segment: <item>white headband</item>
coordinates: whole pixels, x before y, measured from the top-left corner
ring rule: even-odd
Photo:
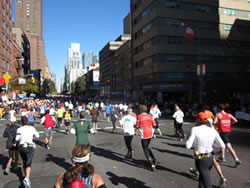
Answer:
[[[88,154],[84,157],[78,158],[80,157],[73,157],[72,160],[77,163],[82,163],[88,161],[90,156],[90,153]]]

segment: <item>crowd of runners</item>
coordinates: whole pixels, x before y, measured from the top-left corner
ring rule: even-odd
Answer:
[[[193,147],[195,166],[189,170],[199,178],[199,187],[212,187],[211,183],[210,170],[214,164],[223,185],[227,182],[217,161],[225,162],[225,149],[227,148],[235,160],[235,168],[242,163],[239,159],[230,142],[229,137],[231,130],[231,124],[237,123],[237,119],[231,114],[227,112],[227,105],[220,104],[215,107],[211,108],[207,105],[201,106],[195,106],[195,111],[188,112],[183,112],[180,105],[172,103],[162,110],[156,103],[116,102],[110,100],[106,101],[88,101],[51,98],[53,99],[30,99],[11,101],[5,101],[1,103],[4,110],[0,111],[0,118],[5,118],[9,120],[10,124],[6,129],[3,136],[7,138],[6,149],[8,149],[9,159],[4,171],[6,175],[12,170],[14,171],[18,170],[19,153],[23,162],[23,169],[25,176],[22,183],[27,187],[31,187],[30,177],[32,160],[35,150],[35,144],[34,139],[39,139],[39,135],[36,129],[36,122],[39,122],[41,126],[44,126],[44,147],[49,150],[52,145],[54,129],[65,127],[64,134],[76,134],[76,145],[72,152],[72,156],[73,166],[66,172],[60,174],[56,182],[55,187],[81,186],[83,184],[87,187],[93,187],[106,188],[102,177],[94,173],[94,166],[89,163],[91,146],[88,138],[88,134],[98,134],[98,120],[102,119],[112,124],[112,133],[116,132],[118,125],[123,129],[124,142],[127,148],[127,153],[124,158],[132,159],[134,151],[132,147],[132,143],[134,136],[140,136],[142,148],[148,162],[150,170],[156,171],[158,162],[155,156],[149,146],[152,139],[157,139],[156,135],[162,136],[163,133],[159,125],[160,117],[164,115],[173,118],[174,133],[181,143],[186,139],[186,146],[189,150]],[[197,125],[192,128],[190,135],[187,135],[182,128],[185,115],[193,117]],[[221,148],[221,156],[216,160],[213,151],[215,147]],[[77,119],[73,123],[72,118]],[[18,121],[19,117],[22,121]],[[19,126],[21,122],[22,126]]]

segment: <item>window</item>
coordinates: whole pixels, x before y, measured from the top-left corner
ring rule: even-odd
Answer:
[[[232,25],[225,24],[224,27],[224,31],[230,31],[232,27]]]
[[[206,6],[204,6],[198,5],[197,7],[197,11],[203,12],[207,12],[206,13],[210,12],[210,7]]]
[[[181,26],[181,21],[179,20],[171,19],[167,19],[166,22],[167,25],[176,26]]]
[[[2,68],[6,67],[5,66],[5,61],[6,60],[2,59]]]
[[[179,37],[168,37],[168,44],[181,44],[182,43],[182,39]]]
[[[248,18],[250,18],[250,12],[248,12]]]
[[[3,7],[2,9],[2,14],[3,18],[5,14],[5,9]]]
[[[152,57],[147,57],[149,58],[145,58],[143,62],[143,65],[146,66],[152,64]]]
[[[174,8],[178,9],[182,7],[181,6],[178,2],[168,1],[166,2],[165,2],[164,6],[167,8]]]
[[[2,34],[2,39],[3,43],[5,39],[5,36],[3,32]]]
[[[173,55],[168,55],[167,58],[167,62],[181,62],[183,58],[181,57],[183,56]]]
[[[148,15],[151,11],[152,10],[152,6],[150,6],[142,12],[142,18],[143,18]]]
[[[143,33],[144,34],[151,30],[152,26],[152,24],[150,23],[148,24],[144,27],[142,31]]]
[[[4,31],[5,25],[4,20],[2,20],[2,28]]]
[[[224,8],[223,11],[224,16],[225,15],[232,16],[236,16],[236,10],[230,9],[229,9]]]
[[[7,61],[6,60],[6,65],[7,73],[9,70],[9,65]]]

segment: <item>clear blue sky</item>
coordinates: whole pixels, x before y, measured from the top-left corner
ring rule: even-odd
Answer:
[[[105,46],[108,41],[114,40],[123,33],[123,19],[128,13],[130,9],[130,0],[43,0],[43,36],[45,43],[45,54],[49,63],[50,71],[56,73],[57,85],[58,89],[60,89],[60,82],[61,78],[64,74],[64,68],[67,58],[67,50],[70,46],[71,43],[80,43],[81,53],[88,51],[93,51],[95,55],[97,55],[99,60],[99,51]]]

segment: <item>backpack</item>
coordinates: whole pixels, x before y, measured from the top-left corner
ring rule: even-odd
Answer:
[[[30,112],[28,118],[28,122],[34,122],[35,119],[33,113],[34,112]]]

